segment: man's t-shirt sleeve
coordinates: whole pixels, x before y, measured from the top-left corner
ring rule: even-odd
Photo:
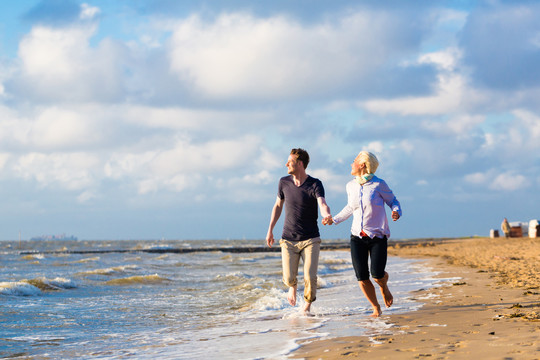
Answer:
[[[324,198],[325,196],[325,191],[323,185],[321,181],[317,179],[315,186],[314,192],[315,194],[315,198],[319,198],[320,197]]]
[[[285,197],[283,189],[283,179],[280,179],[278,187],[278,192],[277,196],[281,199],[283,200]]]

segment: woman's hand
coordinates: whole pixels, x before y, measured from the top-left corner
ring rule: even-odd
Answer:
[[[328,216],[322,220],[322,224],[325,225],[332,225],[333,223],[333,219],[331,215]]]

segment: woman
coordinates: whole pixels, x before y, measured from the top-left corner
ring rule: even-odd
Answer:
[[[346,220],[353,214],[353,221],[351,229],[351,255],[355,273],[361,289],[373,308],[372,317],[379,317],[382,312],[376,294],[375,287],[369,278],[371,269],[371,275],[380,288],[386,308],[393,304],[393,297],[388,287],[388,274],[385,270],[387,259],[387,240],[390,235],[384,204],[388,205],[392,210],[392,219],[396,222],[401,216],[402,212],[400,204],[385,181],[374,175],[379,163],[375,155],[366,151],[361,151],[355,159],[351,166],[351,174],[356,177],[346,185],[348,200],[347,205],[334,217],[329,216],[322,220],[324,225],[338,224]],[[368,257],[371,261],[371,267],[368,267]]]

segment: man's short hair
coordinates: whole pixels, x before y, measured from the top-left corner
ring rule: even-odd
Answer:
[[[296,155],[297,156],[297,160],[302,161],[304,168],[305,169],[306,169],[308,165],[310,160],[308,152],[306,150],[299,148],[294,148],[296,149],[292,149],[290,154],[292,155]]]

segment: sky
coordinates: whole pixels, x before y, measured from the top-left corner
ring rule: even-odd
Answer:
[[[376,174],[387,182],[403,207],[403,218],[390,224],[393,239],[489,235],[491,229],[499,229],[504,216],[511,222],[540,219],[540,21],[540,3],[533,1],[363,1],[277,0],[273,1],[73,0],[20,0],[0,3],[0,240],[27,239],[39,235],[65,233],[83,239],[265,239],[280,177],[287,175],[285,164],[291,148],[305,148],[312,158],[306,172],[322,181],[333,215],[346,206],[345,184],[352,179],[349,166],[360,150],[372,151],[381,161]],[[349,237],[351,220],[337,226],[320,227],[323,240]],[[282,218],[273,233],[281,236]]]

